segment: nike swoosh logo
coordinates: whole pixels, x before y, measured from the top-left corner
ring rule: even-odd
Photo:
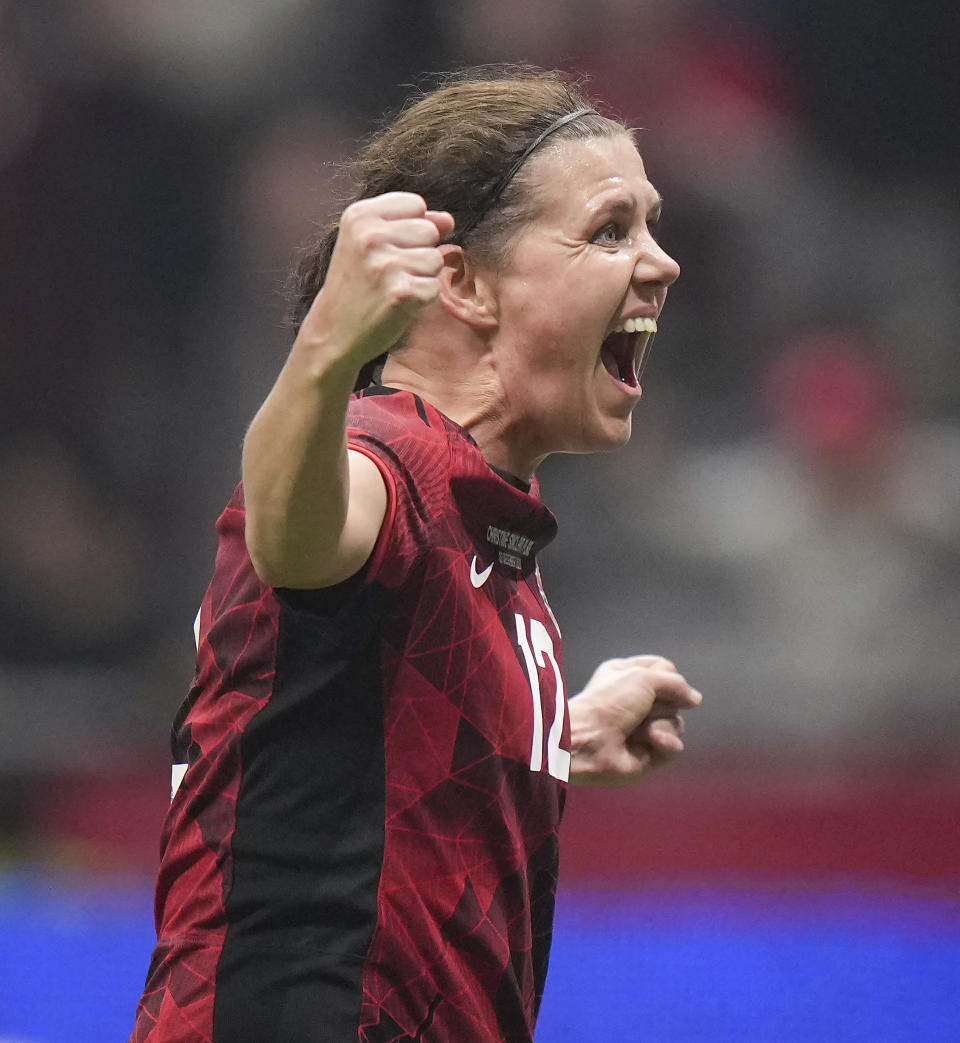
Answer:
[[[482,587],[489,577],[494,567],[492,561],[483,571],[477,572],[477,558],[474,554],[470,567],[470,577],[472,585],[476,588]]]

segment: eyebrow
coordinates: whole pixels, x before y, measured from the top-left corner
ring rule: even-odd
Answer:
[[[617,215],[629,213],[633,214],[637,208],[633,196],[630,201],[621,197],[607,205],[608,211]],[[658,192],[652,206],[648,211],[648,215],[659,217],[662,211],[664,200],[663,196]]]

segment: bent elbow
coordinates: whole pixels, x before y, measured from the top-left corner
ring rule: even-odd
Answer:
[[[316,589],[328,587],[342,581],[354,573],[363,563],[329,550],[325,551],[320,547],[305,548],[300,544],[287,545],[258,539],[255,532],[247,535],[246,541],[248,556],[259,579],[266,587],[294,589]]]
[[[265,586],[272,587],[288,586],[292,575],[291,564],[284,553],[282,542],[277,540],[275,536],[271,540],[269,532],[264,533],[261,526],[257,525],[248,510],[245,522],[244,534],[247,553],[256,575]]]
[[[276,556],[268,553],[248,536],[246,542],[248,557],[257,576],[266,587],[281,587],[287,585],[284,581],[287,577],[284,572],[282,563],[277,560]]]

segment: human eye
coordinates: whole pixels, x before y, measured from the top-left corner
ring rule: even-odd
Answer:
[[[619,222],[613,221],[606,224],[594,234],[592,241],[604,245],[615,245],[622,241],[626,236],[626,228]]]

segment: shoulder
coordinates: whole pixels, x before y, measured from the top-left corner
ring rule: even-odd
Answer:
[[[356,395],[351,399],[348,411],[348,429],[371,436],[387,443],[397,439],[417,437],[423,441],[445,441],[445,419],[441,413],[420,397],[409,392],[379,387],[372,387]]]
[[[449,484],[451,474],[461,466],[461,457],[475,455],[482,460],[478,449],[465,433],[425,400],[409,392],[383,388],[373,388],[352,399],[349,407],[347,432],[349,449],[373,456],[381,467],[400,480],[421,490],[429,488],[435,493]]]
[[[462,516],[514,523],[519,519],[542,519],[546,528],[555,532],[556,522],[543,504],[536,479],[527,487],[519,488],[490,467],[471,435],[425,400],[409,392],[374,387],[351,400],[348,422],[349,447],[375,459],[391,492],[391,498],[405,495],[425,522],[436,521],[442,512],[451,509]]]

